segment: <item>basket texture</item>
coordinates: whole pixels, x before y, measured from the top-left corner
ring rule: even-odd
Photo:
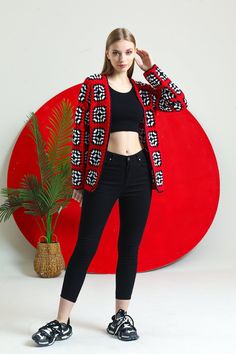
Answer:
[[[44,236],[40,236],[38,244],[37,242],[36,252],[34,260],[34,269],[37,274],[41,277],[45,278],[56,277],[60,275],[61,271],[65,269],[65,264],[63,256],[61,252],[60,244],[58,241],[49,243],[40,241],[42,237],[47,238]],[[52,235],[55,236],[57,235]]]

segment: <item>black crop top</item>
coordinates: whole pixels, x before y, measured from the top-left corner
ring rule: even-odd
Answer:
[[[111,125],[110,132],[119,131],[134,131],[138,132],[138,126],[140,121],[143,120],[144,114],[143,108],[136,94],[136,93],[134,88],[132,84],[132,89],[128,92],[122,93],[124,92],[119,92],[113,89],[109,86],[111,97]]]

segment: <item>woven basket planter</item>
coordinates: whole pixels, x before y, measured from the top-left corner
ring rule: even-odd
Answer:
[[[37,274],[41,277],[46,278],[56,277],[60,275],[61,271],[65,269],[65,264],[63,256],[61,252],[60,244],[58,241],[49,243],[40,241],[41,237],[47,238],[45,236],[41,236],[37,245],[36,252],[34,260],[34,269]]]

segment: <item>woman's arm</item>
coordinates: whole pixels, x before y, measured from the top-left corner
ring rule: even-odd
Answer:
[[[161,69],[154,63],[148,70],[144,71],[143,75],[150,84],[151,86],[151,91],[156,102],[157,100],[155,109],[168,112],[179,111],[187,108],[188,104],[184,94],[178,87],[175,83],[173,83]]]
[[[84,189],[84,183],[85,163],[86,143],[86,139],[87,129],[88,125],[85,124],[86,117],[89,112],[90,94],[90,88],[88,76],[82,84],[78,96],[78,101],[75,113],[74,120],[74,126],[72,140],[72,150],[71,154],[72,172],[72,184],[73,188],[78,190],[80,189]]]

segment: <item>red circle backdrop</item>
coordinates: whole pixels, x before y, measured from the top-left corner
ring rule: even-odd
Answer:
[[[189,111],[185,110],[184,112],[158,113],[159,125],[159,136],[161,141],[164,166],[163,171],[165,179],[165,189],[163,193],[159,193],[154,189],[152,193],[152,202],[147,222],[139,250],[138,272],[148,271],[165,266],[178,260],[195,247],[205,235],[213,220],[218,206],[220,186],[219,172],[215,155],[209,140],[199,123]],[[117,201],[114,205],[105,227],[96,253],[87,270],[91,273],[115,273],[117,260],[117,245],[119,229],[119,210]],[[9,164],[7,187],[18,188],[21,179],[25,173],[33,173],[39,175],[38,165],[36,159],[37,155],[33,140],[28,136],[29,130],[26,125],[21,132],[14,147]],[[72,198],[70,203],[60,214],[55,232],[58,238],[65,261],[67,265],[76,243],[80,218],[80,204]],[[61,102],[62,98],[68,98],[76,110],[77,98],[81,83],[60,93],[48,101],[35,113],[39,119],[39,125],[42,135],[46,140],[48,132],[46,128],[49,116],[52,116],[52,109]],[[23,208],[14,212],[13,216],[19,228],[28,241],[35,247],[41,235],[33,216],[25,214]]]

